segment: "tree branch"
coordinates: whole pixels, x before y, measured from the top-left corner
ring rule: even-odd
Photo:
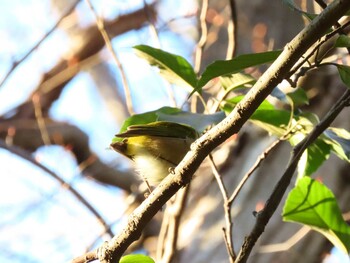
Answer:
[[[142,204],[131,214],[127,223],[120,235],[115,237],[99,249],[98,254],[99,258],[102,263],[118,262],[120,258],[129,245],[140,237],[142,229],[171,197],[181,188],[189,183],[193,174],[210,152],[239,130],[268,95],[284,78],[292,67],[307,50],[341,17],[350,9],[350,1],[346,0],[335,0],[317,17],[292,40],[273,64],[262,76],[244,98],[228,116],[224,120],[214,127],[201,137],[192,145],[191,150],[185,157],[181,163],[174,169],[173,173],[166,177]]]
[[[45,126],[51,142],[57,145],[61,145],[68,148],[75,156],[78,164],[83,167],[82,172],[83,174],[100,182],[106,184],[119,187],[129,193],[134,192],[131,190],[139,184],[137,177],[130,173],[112,168],[101,161],[96,155],[91,152],[87,135],[77,127],[63,122],[56,122],[47,118]],[[7,136],[11,136],[12,144],[32,152],[44,144],[37,121],[35,120],[13,120],[9,121],[4,121],[0,122],[0,139],[6,140]],[[13,130],[12,134],[8,134],[8,129]]]
[[[43,116],[46,116],[53,102],[58,99],[63,89],[74,77],[81,69],[80,62],[85,61],[97,54],[105,46],[105,42],[97,26],[93,25],[85,29],[83,33],[84,42],[79,50],[67,60],[63,60],[59,62],[49,71],[45,73],[41,81],[35,91],[30,95],[28,100],[16,108],[16,114],[11,118],[34,118],[35,116],[34,110],[31,99],[34,94],[39,94],[43,113]],[[103,22],[105,30],[108,32],[111,38],[122,34],[128,31],[142,27],[147,22],[149,18],[143,8],[142,8],[132,13],[120,16],[112,20]],[[59,75],[60,76],[59,81],[49,81]],[[148,6],[149,10],[154,6]],[[51,86],[46,86],[49,82]]]
[[[278,182],[266,203],[264,209],[257,214],[257,219],[254,227],[249,236],[246,237],[237,258],[236,263],[240,263],[244,262],[248,259],[249,255],[257,240],[263,232],[267,223],[277,208],[286,190],[297,167],[298,162],[306,148],[310,146],[330,125],[343,109],[349,105],[350,99],[350,89],[347,89],[343,95],[336,103],[321,122],[315,126],[311,133],[302,141],[298,145],[294,147],[291,159],[284,173]]]
[[[28,161],[36,166],[48,174],[62,185],[64,188],[69,190],[78,200],[80,202],[90,211],[103,226],[105,230],[103,230],[107,233],[112,237],[113,233],[109,226],[97,210],[72,186],[59,176],[46,167],[35,160],[30,154],[19,148],[14,146],[10,146],[5,143],[4,141],[0,140],[0,148],[2,148],[7,150],[15,154],[23,159]]]
[[[27,52],[20,60],[14,62],[12,66],[6,74],[0,83],[0,87],[6,82],[9,77],[22,62],[26,60],[29,56],[31,54],[41,45],[43,41],[47,39],[48,36],[56,30],[61,22],[69,15],[74,11],[77,5],[80,1],[81,0],[77,0],[72,5],[60,18],[48,32]]]

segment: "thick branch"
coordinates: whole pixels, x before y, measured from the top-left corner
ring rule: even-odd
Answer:
[[[46,128],[50,137],[50,141],[55,144],[64,146],[71,150],[75,156],[78,164],[84,167],[82,171],[83,174],[105,184],[116,186],[130,193],[132,192],[132,187],[139,184],[135,176],[127,172],[119,171],[110,167],[102,162],[98,157],[93,154],[90,149],[87,135],[77,127],[69,124],[61,122],[47,121],[46,124]],[[34,120],[17,120],[15,121],[6,121],[0,122],[0,139],[5,140],[8,136],[8,128],[15,130],[11,138],[13,144],[29,151],[32,152],[44,144],[37,122]]]
[[[170,174],[133,213],[129,218],[127,225],[119,236],[118,235],[99,249],[99,258],[101,262],[117,262],[130,244],[140,237],[142,230],[145,226],[163,205],[182,187],[188,184],[193,174],[209,153],[231,136],[239,131],[240,129],[253,113],[259,105],[282,80],[293,66],[306,51],[341,17],[350,9],[350,1],[346,0],[336,0],[331,4],[289,43],[280,56],[273,64],[263,75],[245,97],[237,106],[228,117],[196,141],[191,150],[184,159],[174,171],[174,174]]]
[[[16,113],[13,118],[35,118],[34,109],[31,100],[33,94],[39,94],[41,97],[41,106],[45,117],[48,111],[55,100],[58,99],[65,85],[81,70],[80,62],[85,61],[98,53],[105,45],[104,40],[96,24],[85,29],[83,35],[84,42],[76,53],[69,59],[60,61],[49,71],[45,73],[41,81],[28,100],[18,107],[16,107]],[[144,9],[143,8],[132,13],[118,17],[113,20],[104,22],[105,28],[111,38],[122,34],[128,31],[142,27],[147,22],[149,18]],[[152,14],[154,14],[154,10],[152,9]],[[153,6],[151,6],[147,8],[153,8]]]

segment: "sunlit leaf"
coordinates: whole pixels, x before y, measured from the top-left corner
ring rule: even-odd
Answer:
[[[167,121],[185,124],[189,125],[195,129],[198,133],[201,133],[210,126],[218,123],[224,119],[226,117],[224,112],[219,112],[212,114],[203,114],[193,113],[181,111],[182,112],[176,112],[171,114],[159,112],[157,113],[160,121]]]
[[[328,144],[323,141],[319,139],[318,139],[308,147],[304,152],[298,163],[298,178],[300,178],[304,176],[309,176],[316,172],[319,167],[329,158],[330,154],[331,148]]]
[[[177,108],[167,107],[163,107],[157,110],[144,113],[140,114],[136,114],[126,119],[123,124],[119,132],[120,133],[122,133],[126,131],[129,126],[134,125],[138,125],[147,124],[152,122],[159,121],[159,114],[172,114],[176,113],[181,112],[181,110]],[[112,141],[113,142],[119,141],[122,139],[115,137],[114,137]]]
[[[306,93],[303,89],[299,88],[297,88],[292,91],[294,92],[290,92],[285,95],[291,100],[294,105],[294,107],[298,107],[304,105],[308,105],[309,101]]]
[[[338,36],[338,37],[335,42],[334,47],[350,47],[350,37],[345,35],[342,35]]]
[[[266,100],[264,100],[250,118],[249,120],[256,125],[260,127],[268,132],[278,136],[282,136],[285,132],[289,121],[290,116],[290,112],[286,110],[280,110],[276,109],[273,105]],[[242,100],[244,96],[237,96],[226,100],[222,108],[225,112],[230,113],[238,103]]]
[[[332,244],[348,254],[350,251],[350,227],[344,220],[336,200],[332,192],[324,185],[319,182],[308,177],[304,177],[299,180],[296,186],[289,194],[285,203],[282,215],[284,220],[304,224],[321,233],[333,243]]]
[[[139,45],[134,47],[138,55],[148,61],[149,65],[156,66],[160,70],[160,74],[166,79],[170,82],[178,85],[184,87],[190,87],[192,91],[192,89],[196,87],[197,83],[197,78],[192,66],[187,60],[180,56],[169,53],[159,49],[144,45]]]
[[[345,85],[349,88],[350,86],[350,68],[349,66],[341,65],[337,65],[338,71],[341,79]]]
[[[288,124],[290,116],[290,112],[286,110],[276,110],[278,109],[270,110],[259,110],[259,109],[255,111],[251,117],[251,122],[265,130],[270,133],[279,137],[284,135],[286,131]]]
[[[219,112],[212,114],[197,114],[189,112],[183,111],[181,109],[169,107],[163,107],[158,110],[147,112],[140,114],[136,114],[126,119],[123,124],[119,132],[122,133],[126,131],[129,126],[134,125],[140,125],[147,124],[158,121],[164,121],[173,122],[181,124],[185,124],[195,129],[198,133],[202,133],[205,129],[212,125],[214,125],[218,123],[225,118],[225,112]],[[114,137],[112,142],[121,141],[122,139],[118,137]]]
[[[238,56],[231,60],[220,60],[216,61],[208,66],[203,73],[199,80],[195,91],[200,91],[202,87],[208,83],[211,79],[221,76],[228,75],[237,73],[247,68],[267,63],[272,62],[280,55],[281,51],[270,51],[268,52],[252,54],[246,54]]]
[[[344,129],[329,127],[324,133],[325,137],[326,135],[325,142],[327,143],[332,147],[332,151],[340,158],[349,162],[350,162],[350,133]]]
[[[155,263],[155,261],[151,258],[145,255],[139,254],[130,254],[132,255],[127,255],[122,257],[119,262],[120,263]]]
[[[235,73],[237,74],[234,74],[226,76],[222,76],[220,77],[220,81],[223,87],[228,91],[232,91],[238,88],[243,87],[248,84],[252,84],[256,82],[255,78],[247,74],[239,73]]]
[[[225,110],[229,113],[233,110],[236,105],[244,98],[244,95],[239,95],[228,99],[223,102],[225,102],[224,105],[226,107]],[[265,100],[259,105],[258,110],[274,110],[275,108],[271,103],[266,100]]]

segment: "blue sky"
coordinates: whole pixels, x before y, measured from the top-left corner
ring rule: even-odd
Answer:
[[[0,174],[6,179],[0,186],[0,262],[47,262],[47,257],[52,262],[64,262],[83,253],[89,245],[93,244],[103,229],[92,214],[53,178],[30,163],[0,148]],[[113,136],[118,130],[121,124],[114,119],[89,72],[85,71],[78,74],[65,88],[60,98],[51,108],[50,115],[54,119],[71,123],[79,127],[89,136],[91,149],[104,161],[109,164],[126,166],[124,159],[112,151],[106,150]],[[60,17],[59,12],[51,7],[51,1],[34,0],[0,1],[0,62],[0,80],[5,75],[14,61],[19,59],[36,44]],[[60,146],[43,146],[33,154],[34,158],[71,184],[94,206],[107,222],[113,224],[113,230],[117,231],[125,217],[124,213],[126,206],[118,189],[104,186],[83,178],[72,153]],[[0,89],[0,113],[6,112],[25,100],[38,83],[43,73],[47,71],[69,52],[72,44],[65,31],[70,21],[64,21],[61,26],[52,34],[13,72],[11,76]],[[113,40],[113,45],[123,63],[133,96],[136,113],[151,110],[170,104],[164,85],[164,80],[159,77],[156,71],[134,54],[132,47],[137,44],[155,44],[148,27],[130,32]],[[180,34],[164,29],[159,35],[162,48],[184,56],[190,61],[195,40],[188,33]],[[110,18],[139,8],[144,1],[106,1],[92,1],[99,14]],[[195,5],[187,5],[182,10],[176,1],[164,1],[159,8],[163,10],[169,6],[177,11],[172,13],[162,13],[162,22],[189,12],[194,12]],[[94,23],[94,18],[84,0],[78,6],[77,16],[81,27]],[[109,52],[106,48],[100,54],[114,76],[120,75]],[[186,91],[179,90],[177,99],[181,104],[186,97]],[[189,25],[181,21],[183,30],[190,29]],[[62,1],[66,6],[70,6],[73,1]],[[121,86],[121,82],[116,76],[115,83]]]

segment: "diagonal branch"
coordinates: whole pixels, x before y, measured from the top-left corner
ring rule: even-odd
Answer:
[[[249,236],[245,238],[245,240],[239,253],[237,258],[236,263],[246,262],[251,251],[257,240],[263,232],[267,223],[277,208],[290,183],[292,177],[297,167],[298,162],[306,148],[312,144],[330,125],[343,109],[349,105],[350,99],[350,89],[347,89],[343,96],[339,99],[321,122],[317,124],[310,134],[302,141],[298,145],[294,147],[291,159],[284,173],[278,182],[266,203],[264,209],[257,214],[257,219],[254,227]]]
[[[192,145],[191,150],[169,176],[167,176],[142,204],[131,214],[127,223],[120,235],[113,238],[110,242],[106,242],[98,251],[99,260],[103,263],[118,262],[120,258],[130,244],[139,238],[144,227],[170,198],[181,188],[187,185],[190,181],[193,174],[210,152],[231,136],[239,131],[243,125],[250,117],[263,101],[284,78],[293,66],[306,51],[333,25],[350,9],[350,1],[346,0],[335,0],[317,17],[294,38],[285,48],[279,57],[272,65],[262,76],[244,98],[228,116],[224,120],[214,127],[201,137]]]
[[[102,162],[96,155],[91,152],[87,135],[77,127],[63,122],[56,122],[47,118],[45,126],[49,137],[52,144],[61,145],[71,150],[75,157],[84,175],[94,179],[99,182],[118,187],[131,194],[139,183],[135,176],[128,172],[115,169]],[[0,139],[4,140],[8,140],[12,142],[12,144],[28,151],[32,152],[44,144],[37,121],[35,120],[13,120],[0,122]]]
[[[44,74],[41,81],[26,102],[17,107],[16,108],[16,114],[11,118],[34,118],[35,116],[34,109],[31,100],[32,94],[39,94],[43,112],[43,116],[46,116],[53,102],[58,99],[65,86],[79,73],[82,68],[80,63],[91,59],[105,46],[105,42],[97,26],[93,25],[85,29],[83,33],[83,38],[84,42],[78,51],[67,60],[63,60],[59,62],[50,70]],[[147,22],[149,18],[143,8],[142,8],[132,13],[120,16],[112,20],[103,22],[105,30],[106,30],[111,38],[122,34],[131,30],[140,28]],[[49,81],[60,75],[59,81]],[[152,9],[152,14],[155,15],[155,11]],[[147,8],[151,9],[152,5]],[[51,83],[48,87],[47,83]],[[3,115],[6,117],[6,113]]]
[[[92,12],[95,18],[97,26],[100,32],[107,47],[111,54],[113,59],[121,74],[121,78],[123,85],[124,92],[126,105],[129,113],[130,115],[134,114],[133,104],[132,103],[132,99],[128,82],[123,65],[122,65],[118,56],[112,45],[111,40],[105,28],[103,20],[97,13],[90,0],[86,0],[87,4]]]
[[[15,146],[11,146],[7,145],[4,141],[0,140],[0,148],[2,148],[7,150],[28,161],[36,166],[48,174],[57,181],[66,189],[67,189],[91,212],[102,225],[104,227],[104,231],[107,233],[112,237],[113,233],[110,227],[103,218],[97,210],[79,193],[76,189],[55,173],[53,172],[45,166],[36,161],[30,154],[23,150]]]
[[[75,10],[76,7],[80,0],[77,0],[61,17],[45,35],[25,54],[22,58],[17,61],[14,62],[12,66],[1,81],[0,83],[0,87],[5,83],[10,76],[20,64],[24,61],[41,45],[43,41],[45,41],[50,34],[54,32],[62,21]]]

